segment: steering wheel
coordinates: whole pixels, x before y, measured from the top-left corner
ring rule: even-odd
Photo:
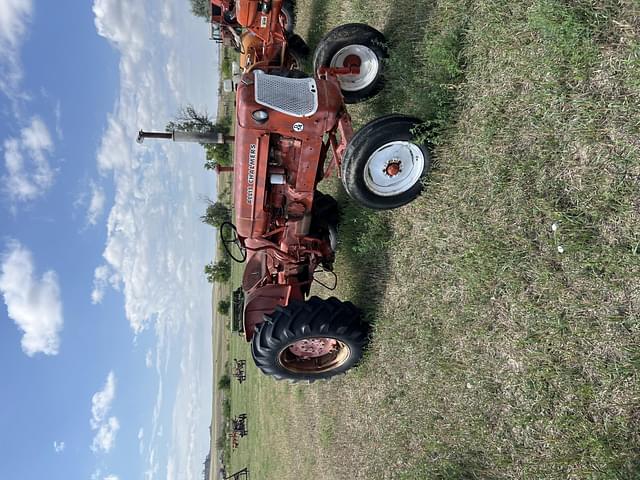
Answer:
[[[238,235],[236,226],[227,221],[221,224],[219,230],[222,243],[224,249],[231,259],[239,263],[243,263],[247,257],[247,250],[242,241]]]

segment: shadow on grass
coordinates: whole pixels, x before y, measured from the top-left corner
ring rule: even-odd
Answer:
[[[390,16],[383,30],[390,46],[385,75],[386,81],[385,89],[364,107],[372,117],[377,117],[397,112],[418,116],[425,122],[425,127],[419,134],[432,142],[454,123],[457,111],[456,104],[456,89],[451,87],[462,81],[463,75],[462,49],[466,24],[466,6],[462,4],[447,4],[436,18],[447,17],[436,21],[430,18],[436,7],[434,0],[398,0],[394,10],[397,14]],[[340,230],[342,257],[348,271],[353,301],[364,310],[370,320],[375,319],[389,280],[390,257],[393,253],[391,220],[394,212],[379,212],[364,209],[355,204],[341,188],[336,199],[344,207]],[[310,43],[319,41],[324,23],[320,21],[314,28],[315,37],[310,34]],[[323,9],[322,2],[315,1],[314,10]]]
[[[308,31],[306,40],[312,52],[313,52],[319,41],[326,32],[327,26],[328,5],[326,0],[314,0],[311,5],[310,12],[309,14],[312,22]]]
[[[341,207],[341,221],[339,227],[340,246],[338,254],[348,273],[348,281],[351,293],[351,301],[364,311],[368,321],[375,319],[382,298],[387,286],[389,261],[389,246],[391,238],[391,231],[388,219],[388,214],[362,208],[349,198],[344,189],[340,188],[336,195],[336,199]]]
[[[391,15],[382,30],[389,42],[389,58],[386,63],[385,88],[370,104],[371,111],[377,116],[395,113],[414,115],[422,119],[428,127],[427,137],[432,140],[452,124],[457,110],[456,105],[457,86],[464,79],[464,60],[462,54],[468,15],[465,2],[440,2],[437,6],[434,0],[411,1],[398,0],[395,10],[403,15]]]

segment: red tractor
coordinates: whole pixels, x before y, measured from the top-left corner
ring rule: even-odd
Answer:
[[[308,48],[302,39],[293,33],[294,15],[294,10],[290,0],[211,0],[212,4],[211,25],[216,30],[211,37],[227,46],[233,46],[240,54],[240,66],[244,69],[249,69],[255,66],[265,67],[274,66],[290,69],[300,68],[302,59],[308,52]]]
[[[318,183],[336,168],[348,195],[367,207],[377,209],[397,208],[413,200],[421,191],[422,181],[430,166],[430,156],[425,143],[415,132],[421,121],[402,115],[388,115],[372,121],[354,134],[345,104],[366,100],[381,91],[387,50],[384,36],[372,27],[362,24],[347,24],[332,30],[320,42],[314,54],[314,77],[262,64],[244,74],[238,88],[235,136],[234,191],[235,224],[225,223],[219,231],[225,248],[235,261],[246,262],[242,283],[244,293],[244,335],[252,344],[252,353],[256,364],[265,374],[294,381],[311,381],[328,378],[346,371],[360,360],[368,338],[368,327],[353,304],[333,298],[308,297],[315,274],[321,271],[332,272],[337,240],[338,205],[333,198],[316,190]]]
[[[430,165],[430,155],[423,139],[416,133],[421,123],[419,119],[395,114],[375,119],[354,134],[346,105],[371,98],[382,89],[387,51],[385,38],[380,32],[365,24],[347,24],[332,30],[320,42],[314,54],[314,77],[265,62],[244,74],[237,90],[235,139],[218,132],[139,132],[138,139],[158,138],[205,143],[235,142],[234,177],[234,199],[235,225],[227,221],[220,229],[222,243],[229,256],[239,262],[247,262],[242,281],[244,296],[243,330],[246,339],[252,343],[252,353],[256,364],[265,374],[294,381],[311,381],[328,378],[346,371],[360,361],[370,330],[355,305],[332,298],[308,297],[317,272],[332,272],[337,243],[338,204],[333,198],[316,190],[318,183],[336,169],[348,194],[364,206],[376,209],[390,209],[405,205],[418,196]]]

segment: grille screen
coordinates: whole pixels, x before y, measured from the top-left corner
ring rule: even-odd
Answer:
[[[280,112],[297,117],[305,117],[313,115],[316,111],[318,106],[317,89],[315,80],[311,78],[296,79],[266,74],[258,69],[254,74],[255,82],[255,98],[256,102]]]

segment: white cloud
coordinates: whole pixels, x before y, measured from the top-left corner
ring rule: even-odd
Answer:
[[[107,422],[100,425],[95,436],[91,447],[92,451],[97,452],[101,451],[107,453],[111,451],[115,444],[116,435],[120,427],[118,419],[115,417],[110,417]]]
[[[139,453],[142,455],[144,448],[144,429],[142,428],[140,428],[137,436],[139,443]]]
[[[44,160],[44,152],[50,152],[53,148],[53,143],[51,139],[51,136],[46,126],[39,117],[36,116],[32,118],[32,124],[22,129],[21,133],[23,145],[30,151],[32,157],[38,160]]]
[[[108,265],[101,265],[95,269],[94,274],[93,290],[91,296],[93,304],[97,304],[102,302],[108,284],[118,291],[119,287],[120,278],[118,274],[113,272]]]
[[[109,273],[109,266],[103,265],[96,268],[94,272],[94,287],[91,296],[93,304],[101,303],[104,297],[105,292],[107,284],[107,280]]]
[[[148,350],[145,356],[145,366],[148,368],[152,368],[153,366],[153,355],[151,350]]]
[[[201,461],[210,446],[206,426],[210,420],[210,412],[205,406],[211,402],[210,355],[211,288],[202,274],[203,265],[210,261],[215,251],[213,232],[201,223],[198,218],[204,208],[202,196],[214,196],[212,176],[202,170],[203,153],[201,147],[149,141],[142,145],[134,143],[138,129],[162,129],[181,105],[191,103],[201,110],[216,111],[216,48],[208,39],[207,24],[191,15],[188,8],[167,0],[93,0],[96,30],[119,50],[120,58],[120,91],[96,154],[98,169],[104,177],[111,176],[114,181],[113,205],[108,213],[106,242],[103,257],[109,270],[96,270],[94,277],[94,301],[102,298],[111,273],[117,275],[124,298],[125,314],[135,334],[153,326],[157,341],[154,357],[145,356],[145,364],[156,368],[159,385],[150,428],[144,435],[147,458],[146,478],[167,477],[165,469],[170,465],[171,474],[183,479],[201,478]],[[181,357],[189,344],[189,359],[180,375],[178,392],[168,391],[175,379],[163,383],[163,375],[174,375],[168,366],[171,351]],[[166,445],[172,457],[160,467],[156,452]]]
[[[106,38],[121,50],[127,50],[129,54],[138,57],[143,49],[144,45],[144,32],[141,27],[144,25],[145,18],[144,4],[140,6],[134,5],[130,2],[119,0],[95,0],[93,6],[93,10],[95,17],[95,24],[98,34]]]
[[[112,370],[108,375],[103,389],[95,393],[92,397],[91,417],[90,422],[91,428],[96,431],[91,448],[95,452],[102,451],[107,453],[114,447],[116,435],[120,427],[118,419],[113,416],[106,419],[115,398],[116,388],[116,379]]]
[[[92,398],[92,405],[91,412],[92,416],[90,422],[92,428],[96,429],[104,420],[111,407],[111,405],[115,397],[116,379],[113,371],[110,371],[108,375],[103,389],[95,393]]]
[[[51,270],[44,273],[41,278],[37,278],[34,271],[34,264],[31,252],[16,241],[10,241],[2,258],[2,262],[0,278],[0,291],[2,292],[9,316],[24,333],[21,341],[22,349],[29,357],[37,353],[43,353],[49,355],[56,355],[59,351],[60,341],[59,334],[63,327],[62,304],[60,297],[60,290],[56,273]]]
[[[92,480],[117,480],[120,478],[117,476],[112,474],[104,476],[102,474],[102,470],[98,468],[97,470],[93,472],[90,478]]]
[[[91,190],[91,197],[87,213],[87,220],[88,224],[92,225],[96,225],[97,221],[104,211],[106,200],[105,194],[103,188],[91,182],[90,186]]]
[[[0,88],[9,98],[13,99],[17,94],[17,88],[22,77],[22,73],[19,58],[19,50],[24,39],[27,33],[27,28],[31,18],[33,8],[31,0],[3,0],[0,6]]]
[[[54,451],[57,453],[60,453],[64,451],[65,447],[65,442],[63,441],[54,441],[53,444]]]
[[[54,173],[47,158],[53,151],[53,143],[48,129],[40,117],[35,116],[31,119],[31,123],[22,129],[19,137],[8,138],[4,142],[4,157],[6,173],[3,177],[3,186],[12,201],[30,201],[42,195],[53,185]]]

